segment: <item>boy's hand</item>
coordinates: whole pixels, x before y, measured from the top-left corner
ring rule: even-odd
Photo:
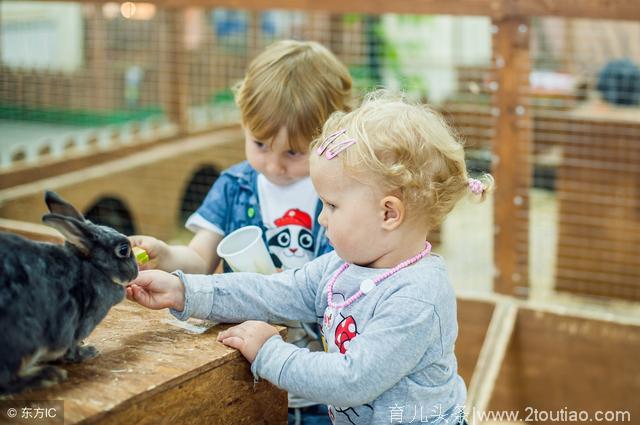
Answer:
[[[279,333],[276,328],[262,321],[247,321],[239,325],[230,328],[218,334],[217,341],[221,342],[226,345],[239,350],[246,359],[252,364],[258,352],[266,341],[271,337]]]
[[[162,270],[166,268],[163,265],[169,255],[169,247],[165,242],[150,236],[135,235],[129,237],[132,247],[139,247],[145,250],[149,257],[149,261],[143,264],[137,264],[140,270],[160,269]]]
[[[178,277],[163,271],[157,270],[149,270],[147,271],[141,271],[136,279],[132,281],[126,289],[127,298],[151,309],[155,309],[172,308],[181,312],[184,308],[184,286]]]

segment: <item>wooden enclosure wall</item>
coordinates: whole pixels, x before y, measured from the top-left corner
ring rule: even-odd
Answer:
[[[459,327],[458,340],[456,346],[456,355],[458,362],[458,371],[467,385],[470,383],[488,328],[494,308],[494,304],[490,302],[486,302],[462,299],[459,298],[457,303],[458,315],[458,329]]]
[[[520,411],[522,420],[527,415],[527,407],[549,412],[567,410],[578,411],[585,410],[593,417],[596,411],[609,411],[616,410],[629,412],[632,424],[639,419],[640,409],[637,396],[640,392],[640,364],[637,360],[637,354],[640,347],[640,326],[548,313],[522,307],[518,314],[514,331],[491,400],[489,408],[494,411]],[[549,421],[540,423],[568,423],[569,421]]]
[[[165,240],[175,236],[175,229],[182,226],[179,215],[181,200],[188,184],[195,172],[203,165],[213,164],[216,169],[221,171],[244,159],[244,146],[242,132],[237,128],[186,138],[132,155],[79,170],[7,189],[0,190],[0,217],[17,220],[39,223],[46,208],[44,201],[44,190],[55,190],[81,211],[85,211],[99,200],[106,197],[112,197],[121,201],[130,212],[139,233],[151,235]]]

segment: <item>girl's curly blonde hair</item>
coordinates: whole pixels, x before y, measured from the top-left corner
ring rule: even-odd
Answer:
[[[314,148],[330,135],[341,129],[347,130],[342,138],[354,138],[356,142],[333,159],[340,161],[346,172],[359,181],[379,187],[385,193],[398,195],[406,205],[407,218],[419,220],[427,224],[429,229],[437,227],[463,196],[470,192],[463,145],[457,139],[454,132],[439,114],[427,106],[410,102],[402,96],[383,90],[379,90],[368,94],[361,105],[350,113],[334,112],[324,125],[321,137],[314,142]],[[489,175],[484,175],[482,185],[482,191],[477,195],[482,201],[493,186],[493,178]]]

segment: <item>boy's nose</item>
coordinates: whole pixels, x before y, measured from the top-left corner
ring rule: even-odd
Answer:
[[[286,169],[283,164],[278,160],[272,159],[270,160],[269,160],[267,165],[267,169],[270,174],[279,175],[280,175],[284,174]]]

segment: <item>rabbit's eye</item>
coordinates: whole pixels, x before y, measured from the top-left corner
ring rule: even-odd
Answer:
[[[127,243],[122,243],[116,248],[115,252],[118,257],[123,258],[127,258],[130,256],[131,252],[131,248],[129,244]]]

